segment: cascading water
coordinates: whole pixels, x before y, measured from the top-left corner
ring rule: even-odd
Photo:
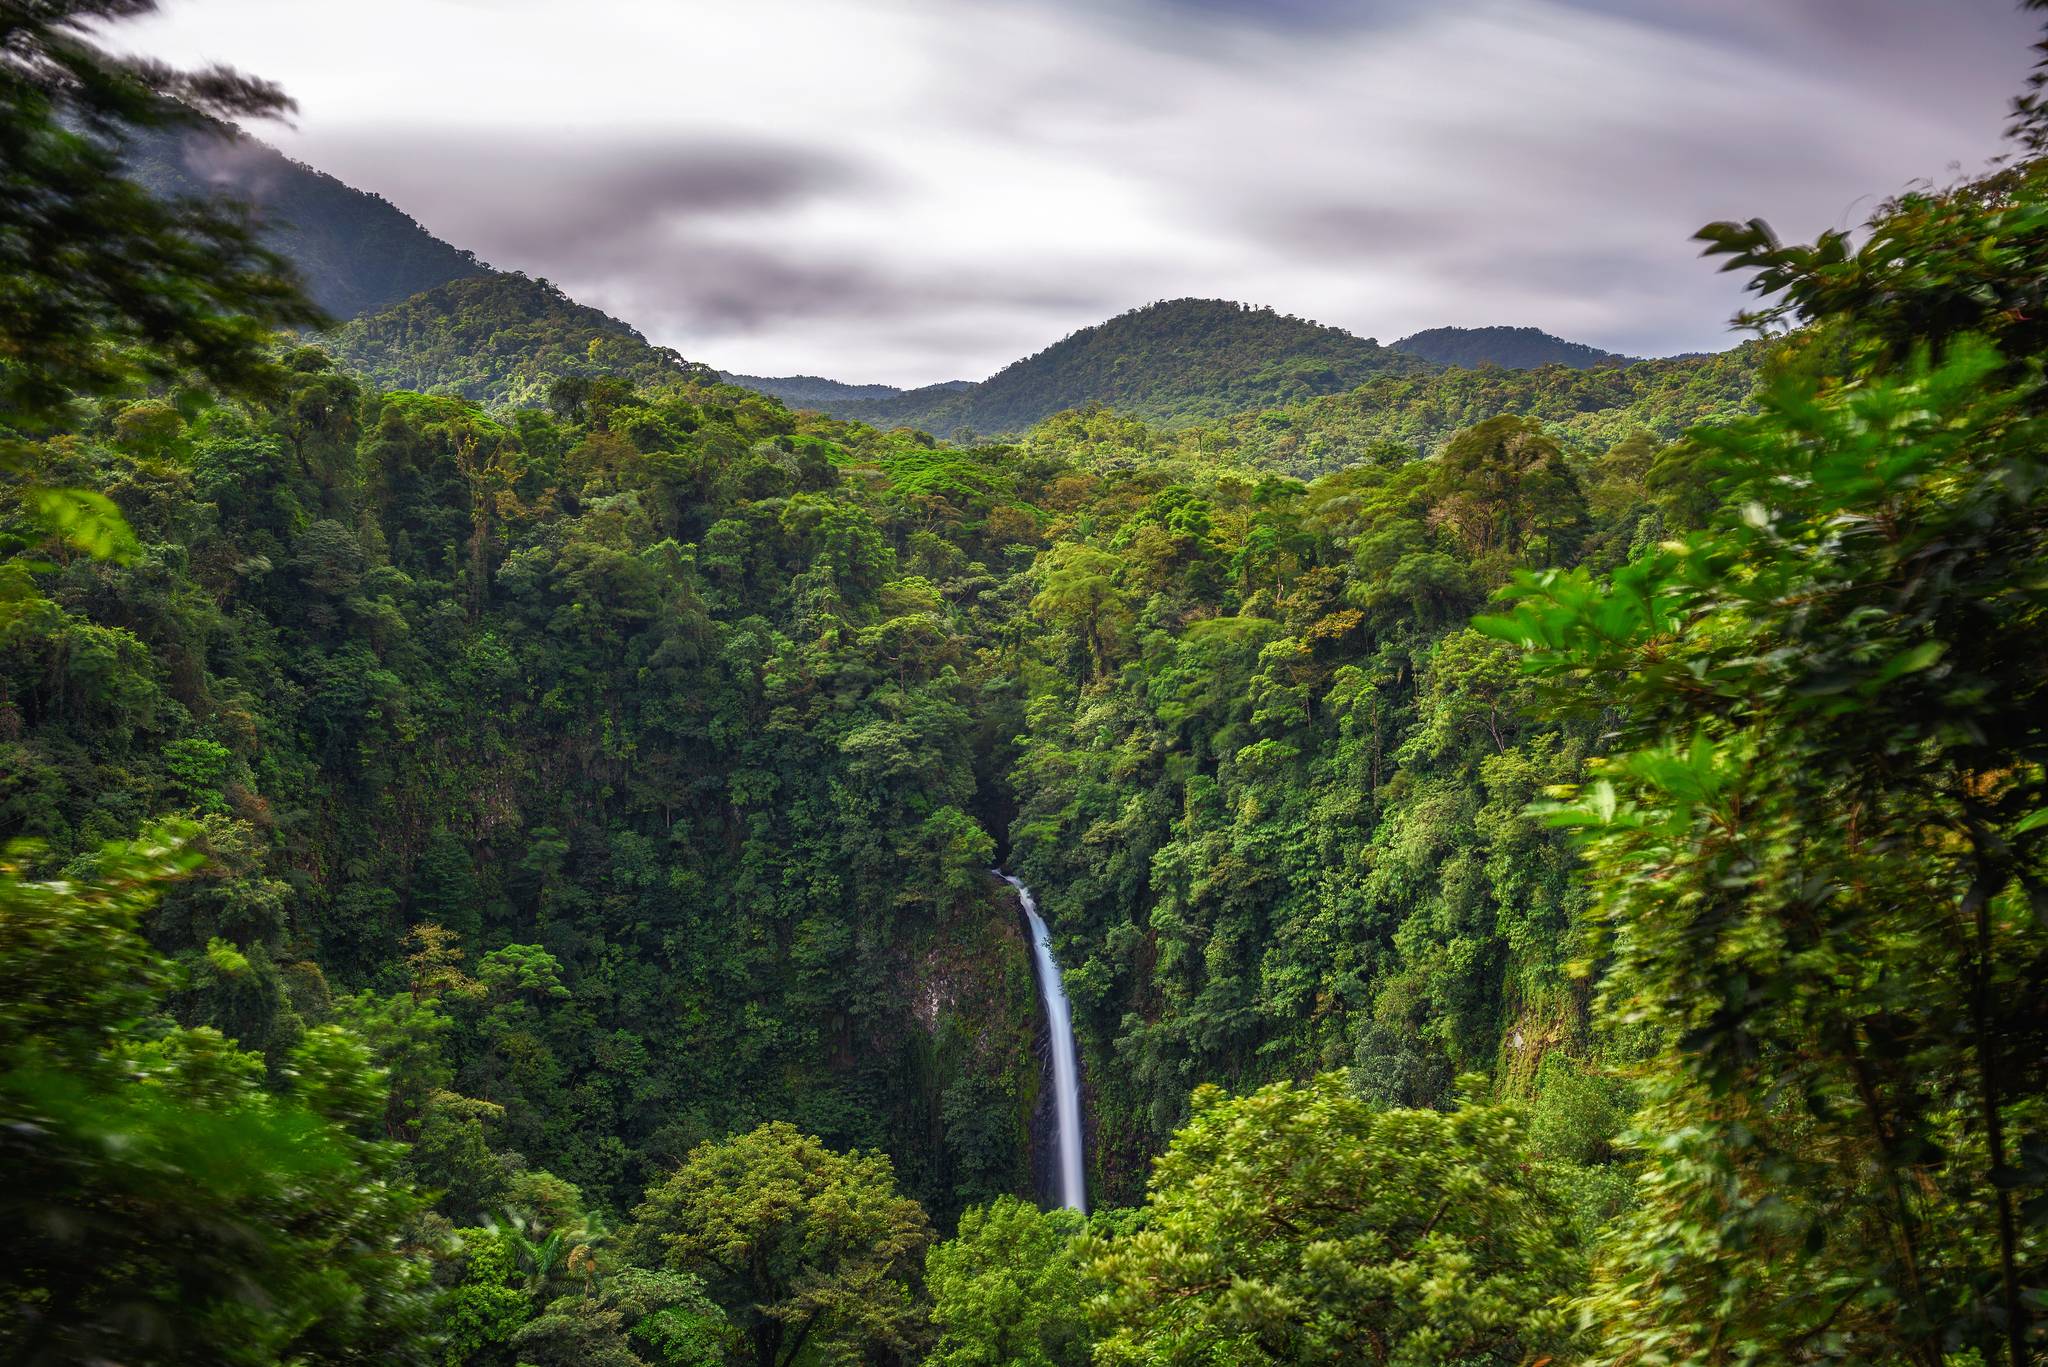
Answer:
[[[1033,895],[1019,879],[997,871],[1018,893],[1030,930],[1042,998],[1048,1022],[1056,1107],[1056,1153],[1059,1205],[1085,1212],[1086,1202],[1078,1056],[1072,1029],[1070,1008],[1046,925],[1039,915]]]

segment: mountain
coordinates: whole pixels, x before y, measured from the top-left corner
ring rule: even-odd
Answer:
[[[551,382],[567,374],[607,374],[648,385],[681,378],[714,381],[715,373],[687,362],[671,349],[654,346],[629,325],[569,298],[550,282],[516,273],[492,272],[447,282],[344,325],[322,342],[339,364],[380,388],[451,393],[491,404],[537,405],[545,400]]]
[[[1153,420],[1175,422],[1271,407],[1352,388],[1375,375],[1421,372],[1429,363],[1344,331],[1262,308],[1218,300],[1181,299],[1152,304],[1079,331],[975,385],[937,385],[878,399],[822,398],[811,405],[836,417],[859,419],[883,426],[911,426],[939,432],[1015,433],[1058,411],[1096,403]]]
[[[897,386],[882,384],[851,384],[811,375],[767,377],[721,371],[721,378],[728,383],[777,398],[793,408],[825,409],[832,405],[897,398],[909,392]],[[949,381],[928,388],[935,390],[951,391],[972,387],[970,381]]]
[[[1533,327],[1490,326],[1477,328],[1439,327],[1415,333],[1392,344],[1393,349],[1442,365],[1476,368],[1489,365],[1512,369],[1530,369],[1553,364],[1579,369],[1628,364],[1637,359],[1565,340]]]
[[[266,144],[223,126],[213,131],[183,129],[139,130],[131,135],[127,152],[131,172],[145,187],[164,197],[225,197],[243,202],[256,214],[268,246],[296,264],[311,297],[333,318],[345,321],[455,279],[482,275],[490,269],[472,254],[439,239],[388,201],[293,160]]]

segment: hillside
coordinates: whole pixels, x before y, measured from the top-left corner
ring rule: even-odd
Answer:
[[[1179,299],[1140,308],[1079,331],[969,387],[934,386],[879,400],[818,403],[830,415],[946,433],[966,429],[985,434],[1020,432],[1053,413],[1095,402],[1155,421],[1182,421],[1271,407],[1352,388],[1375,375],[1420,372],[1428,364],[1338,329],[1260,308],[1219,300]]]
[[[1439,327],[1418,332],[1393,343],[1393,349],[1442,365],[1475,368],[1493,366],[1511,369],[1530,369],[1554,364],[1579,369],[1628,364],[1637,359],[1566,340],[1533,327],[1494,326],[1477,328]]]
[[[297,265],[311,298],[331,317],[344,321],[455,279],[480,275],[490,269],[473,255],[434,236],[390,202],[295,161],[254,138],[224,128],[214,135],[186,130],[144,130],[131,135],[126,161],[138,182],[163,197],[228,197],[250,206],[262,224],[265,243]]]
[[[794,408],[823,409],[832,405],[893,399],[910,392],[897,386],[885,384],[851,384],[811,375],[768,377],[726,372],[720,372],[725,382],[779,399]],[[933,390],[953,391],[972,387],[970,381],[952,381],[929,387]]]
[[[1724,352],[1577,370],[1552,365],[1530,370],[1450,368],[1432,373],[1376,376],[1353,390],[1275,409],[1238,414],[1189,431],[1185,438],[1207,452],[1227,451],[1255,462],[1301,473],[1333,470],[1369,457],[1389,442],[1414,455],[1432,455],[1459,430],[1497,416],[1532,418],[1575,448],[1600,449],[1639,431],[1670,440],[1696,425],[1754,410],[1753,396],[1769,349],[1752,341]]]
[[[493,273],[446,283],[343,326],[323,342],[340,365],[380,388],[448,393],[493,405],[535,405],[544,401],[551,382],[568,374],[608,374],[647,384],[685,377],[714,379],[709,369],[689,364],[672,350],[651,345],[638,331],[598,310],[576,303],[550,282],[515,273]]]

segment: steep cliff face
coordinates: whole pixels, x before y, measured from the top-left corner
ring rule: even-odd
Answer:
[[[906,1035],[907,1077],[898,1123],[921,1134],[926,1170],[903,1173],[912,1189],[931,1192],[925,1200],[935,1219],[949,1226],[962,1208],[1005,1194],[1024,1195],[1036,1189],[1037,1155],[1047,1151],[1036,1117],[1041,1110],[1042,1029],[1028,947],[1010,888],[991,876],[987,895],[907,951],[901,1000],[921,1028]]]

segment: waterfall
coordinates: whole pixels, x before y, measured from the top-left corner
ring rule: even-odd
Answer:
[[[1050,1040],[1057,1126],[1056,1151],[1059,1205],[1085,1212],[1086,1202],[1078,1056],[1073,1034],[1070,1008],[1057,961],[1054,956],[1047,926],[1039,915],[1033,895],[1019,879],[997,871],[1017,892],[1028,922]]]

